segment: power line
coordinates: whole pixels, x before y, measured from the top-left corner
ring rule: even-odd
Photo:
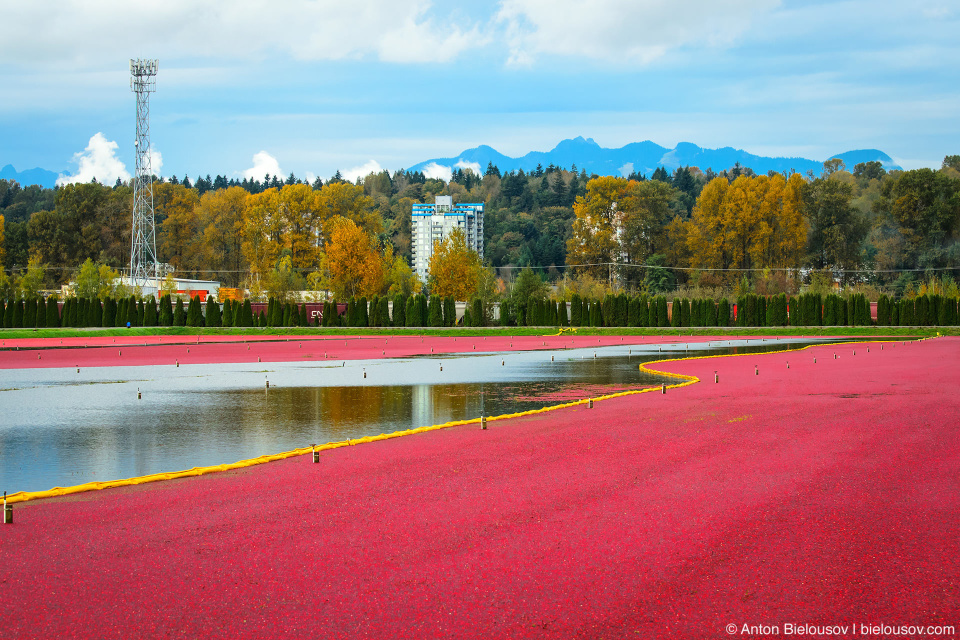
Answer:
[[[960,271],[960,266],[950,267],[932,267],[905,269],[853,269],[826,267],[822,268],[810,267],[770,268],[704,268],[628,263],[602,262],[561,265],[533,265],[521,266],[517,265],[491,266],[494,270],[507,271],[529,268],[536,271],[560,270],[574,268],[597,267],[626,267],[689,272],[734,272],[738,273],[749,272],[807,272],[825,270],[846,273],[863,273],[867,274],[894,273]],[[250,269],[185,269],[182,271],[200,274],[250,274]],[[43,270],[62,272],[78,271],[80,267],[54,266],[46,266]],[[13,275],[24,271],[27,267],[15,265],[2,270]],[[317,270],[301,267],[291,267],[293,271],[302,274],[312,273]]]
[[[869,274],[882,273],[897,273],[960,270],[960,266],[956,267],[936,267],[905,269],[853,269],[826,267],[822,269],[813,267],[769,268],[712,268],[678,267],[662,265],[653,265],[630,263],[603,262],[593,263],[558,265],[519,266],[513,265],[492,268],[499,270],[510,270],[530,268],[534,270],[540,270],[594,267],[628,267],[690,272],[796,272],[826,270],[847,273],[865,273]]]

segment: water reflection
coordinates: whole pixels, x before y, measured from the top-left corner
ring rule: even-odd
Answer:
[[[502,414],[659,383],[659,379],[638,373],[639,363],[677,355],[734,351],[724,343],[688,351],[683,344],[667,348],[630,346],[575,350],[350,362],[210,365],[103,368],[21,370],[0,372],[0,491],[34,490],[223,463],[318,443],[360,437],[471,417]],[[737,352],[764,351],[811,343],[805,341],[739,342]]]

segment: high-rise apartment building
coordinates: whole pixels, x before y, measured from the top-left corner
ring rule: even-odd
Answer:
[[[463,229],[467,245],[477,251],[482,261],[483,255],[483,225],[484,203],[462,203],[454,205],[451,196],[436,196],[434,205],[414,203],[412,207],[411,243],[413,268],[422,281],[426,281],[435,240],[440,242],[455,229]]]

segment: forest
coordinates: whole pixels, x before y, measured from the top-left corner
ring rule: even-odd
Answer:
[[[373,173],[350,184],[337,174],[325,182],[266,176],[262,181],[204,177],[156,179],[154,190],[157,254],[178,276],[221,281],[226,286],[247,288],[254,299],[285,296],[298,290],[329,290],[338,299],[428,292],[439,283],[420,283],[410,269],[410,211],[413,202],[432,202],[436,195],[452,195],[455,202],[485,202],[485,267],[469,296],[506,297],[521,270],[528,267],[550,286],[550,298],[569,300],[575,294],[594,299],[613,293],[721,298],[745,293],[794,295],[816,283],[865,290],[876,300],[881,292],[895,298],[917,295],[932,277],[952,295],[960,267],[960,156],[947,156],[939,170],[886,171],[878,161],[846,168],[840,160],[827,161],[822,174],[760,175],[738,165],[718,173],[693,167],[622,177],[588,175],[574,166],[502,173],[491,164],[480,177],[469,170],[456,170],[449,182],[406,171]],[[129,262],[131,184],[71,184],[50,190],[0,179],[0,298],[27,297],[75,280],[85,262],[120,273]]]

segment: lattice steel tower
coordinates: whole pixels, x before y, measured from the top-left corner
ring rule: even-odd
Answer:
[[[154,209],[152,182],[153,176],[151,162],[149,124],[149,94],[157,89],[155,78],[158,67],[158,60],[130,59],[131,89],[136,93],[137,114],[135,147],[136,163],[134,182],[134,197],[132,221],[130,272],[131,286],[143,289],[151,278],[157,286],[158,264],[156,253]]]

